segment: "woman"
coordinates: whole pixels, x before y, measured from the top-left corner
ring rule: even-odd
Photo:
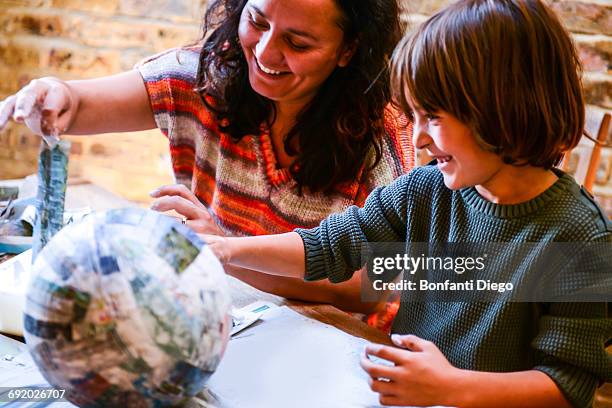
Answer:
[[[33,82],[3,103],[0,113],[0,127],[9,115],[21,123],[37,108],[42,112],[40,126],[45,133],[91,134],[148,129],[158,126],[169,140],[176,185],[162,187],[151,194],[158,199],[151,206],[158,211],[175,210],[187,218],[187,224],[199,232],[227,235],[256,235],[286,232],[298,227],[315,227],[325,216],[354,204],[360,205],[375,186],[388,183],[414,164],[405,120],[389,106],[388,58],[401,34],[396,0],[355,1],[351,0],[218,0],[211,4],[205,18],[202,46],[164,52],[140,64],[132,71],[100,79],[66,82],[49,77]],[[329,303],[352,310],[362,309],[347,295],[360,290],[358,277],[341,286],[275,277],[235,268],[227,272],[259,288],[286,297]]]

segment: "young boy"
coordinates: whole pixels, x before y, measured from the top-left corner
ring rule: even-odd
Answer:
[[[601,263],[586,263],[585,270],[606,267],[601,273],[611,276],[612,224],[584,190],[569,176],[554,168],[565,151],[579,143],[584,123],[584,105],[578,73],[580,66],[571,39],[552,12],[539,0],[466,0],[457,2],[430,18],[413,36],[405,38],[397,48],[392,61],[393,86],[402,109],[413,116],[415,147],[426,150],[438,164],[419,168],[371,194],[363,208],[351,207],[346,212],[328,217],[317,228],[273,236],[225,239],[208,236],[210,245],[223,262],[278,275],[341,282],[362,266],[360,248],[366,242],[495,243],[531,243],[526,257],[534,258],[551,242],[600,243],[609,249]],[[371,345],[366,352],[394,362],[394,367],[377,364],[364,357],[361,365],[371,375],[371,389],[380,393],[381,403],[392,405],[420,405],[538,407],[590,406],[598,382],[612,379],[612,363],[603,346],[612,337],[612,326],[605,303],[433,302],[411,302],[411,293],[402,292],[402,302],[392,328],[394,347]],[[512,272],[528,279],[535,272],[528,261]],[[579,290],[583,283],[578,276],[567,283]]]

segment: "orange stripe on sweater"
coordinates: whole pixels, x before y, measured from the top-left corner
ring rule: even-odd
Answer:
[[[256,147],[251,143],[243,143],[241,147],[241,145],[233,142],[230,136],[222,132],[220,142],[220,146],[223,151],[247,160],[254,162],[258,159],[254,150]],[[243,148],[244,145],[251,147],[252,148]]]
[[[172,160],[172,167],[175,172],[186,173],[193,173],[194,164],[195,158],[195,153],[194,149],[190,146],[186,146],[171,146],[170,148]]]
[[[227,223],[232,224],[244,233],[259,235],[282,231],[290,231],[300,226],[289,221],[280,216],[271,210],[267,202],[255,199],[248,199],[229,193],[225,193],[217,190],[217,196],[213,205],[213,209],[219,218],[222,219]],[[274,226],[275,230],[261,227],[260,223],[264,223]]]
[[[197,180],[195,186],[193,186],[194,193],[205,205],[209,206],[212,201],[213,197],[213,192],[215,191],[216,181],[214,175],[207,172],[201,170],[198,166],[194,166],[195,171],[196,175],[193,180]]]

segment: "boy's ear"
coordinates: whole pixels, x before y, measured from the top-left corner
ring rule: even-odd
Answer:
[[[343,68],[347,66],[355,53],[357,49],[358,41],[354,39],[354,41],[344,45],[342,51],[341,49],[340,57],[338,62],[338,66]]]

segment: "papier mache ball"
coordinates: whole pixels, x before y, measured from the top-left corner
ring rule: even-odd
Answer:
[[[49,383],[59,389],[65,389],[68,400],[80,406],[131,406],[144,407],[178,405],[186,402],[201,390],[220,362],[228,340],[230,325],[229,313],[230,300],[223,268],[208,246],[192,231],[173,218],[143,209],[122,209],[86,217],[82,222],[62,229],[46,246],[36,258],[28,291],[24,319],[25,338],[34,360]]]

